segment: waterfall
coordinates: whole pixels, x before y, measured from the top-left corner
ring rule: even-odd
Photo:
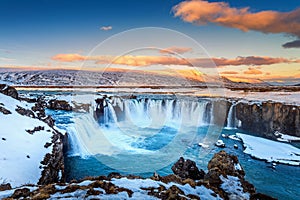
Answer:
[[[98,120],[100,124],[104,124],[107,126],[110,124],[115,124],[123,122],[126,122],[128,125],[140,127],[140,128],[151,127],[155,128],[156,127],[166,126],[177,127],[181,125],[192,126],[200,126],[209,123],[211,120],[212,115],[207,113],[207,101],[196,101],[180,99],[150,99],[146,98],[140,99],[123,99],[121,100],[117,97],[113,97],[110,104],[108,102],[108,106],[104,107],[104,112],[102,120]],[[209,113],[211,110],[209,108]]]
[[[236,104],[234,101],[230,107],[229,112],[228,110],[227,121],[226,128],[228,129],[232,129],[236,128],[236,115],[235,108]]]
[[[117,97],[113,97],[105,100],[101,103],[102,110],[99,105],[91,105],[91,109],[89,113],[75,114],[72,120],[72,124],[68,125],[67,130],[70,136],[69,140],[71,148],[69,155],[85,157],[91,155],[105,155],[109,156],[115,154],[127,152],[140,154],[141,153],[151,153],[155,152],[164,146],[159,145],[159,143],[163,144],[167,141],[176,141],[177,146],[173,148],[184,149],[193,141],[193,134],[197,134],[198,128],[212,122],[212,105],[210,101],[206,100],[182,99],[153,99],[149,98],[131,99],[122,99]]]

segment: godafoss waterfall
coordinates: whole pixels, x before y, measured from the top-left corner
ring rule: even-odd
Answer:
[[[205,169],[212,156],[223,148],[227,152],[237,156],[245,170],[247,180],[254,184],[258,191],[280,199],[294,199],[295,196],[299,196],[300,179],[299,118],[300,109],[298,105],[271,101],[258,101],[235,98],[198,97],[185,95],[145,94],[124,95],[111,93],[83,94],[65,93],[57,94],[53,97],[50,91],[42,94],[50,99],[63,99],[68,101],[74,109],[68,111],[61,109],[47,109],[47,113],[53,116],[57,127],[67,132],[68,138],[68,143],[65,154],[65,170],[67,181],[78,179],[88,176],[108,175],[112,172],[118,172],[122,174],[133,174],[148,178],[155,172],[161,175],[172,174],[171,167],[181,156],[195,161],[199,167]],[[222,142],[224,146],[218,144]]]

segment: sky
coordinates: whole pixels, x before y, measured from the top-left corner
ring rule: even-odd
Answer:
[[[270,2],[269,0],[232,0],[228,1],[210,0],[206,1],[202,0],[183,1],[175,0],[147,0],[143,1],[137,0],[118,1],[108,0],[71,0],[0,0],[0,68],[16,68],[25,70],[48,69],[118,70],[131,70],[150,71],[162,74],[179,74],[188,77],[196,77],[202,74],[217,74],[236,81],[246,81],[251,82],[262,81],[292,84],[300,82],[300,2],[292,0],[279,0]]]

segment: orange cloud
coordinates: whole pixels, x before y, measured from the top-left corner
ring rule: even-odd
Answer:
[[[234,28],[239,29],[243,31],[247,31],[252,30],[261,32],[266,33],[285,33],[299,37],[300,37],[300,8],[294,10],[289,12],[266,11],[254,12],[249,12],[249,7],[239,8],[230,7],[229,3],[221,2],[209,2],[201,0],[193,0],[189,1],[184,1],[173,7],[174,16],[179,17],[183,20],[187,22],[194,23],[198,25],[204,25],[208,23],[214,23],[222,26]],[[282,45],[287,48],[292,47],[300,47],[299,41],[297,42],[296,41]]]
[[[236,66],[241,65],[251,65],[256,66],[265,65],[269,65],[281,63],[300,63],[300,60],[296,60],[283,58],[277,58],[261,56],[248,56],[246,57],[238,57],[234,59],[216,58],[212,58],[214,62],[215,62],[217,66],[223,66],[232,65]]]
[[[52,59],[58,61],[63,62],[67,62],[82,61],[86,59],[86,56],[84,56],[77,54],[58,54],[54,56],[53,55]]]
[[[234,71],[224,71],[220,73],[223,75],[231,75],[240,74],[238,72]]]
[[[234,59],[218,58],[181,58],[169,56],[159,56],[139,55],[135,56],[131,55],[119,56],[104,55],[96,56],[84,56],[77,54],[59,54],[52,57],[52,59],[57,61],[64,62],[87,61],[94,61],[98,64],[112,64],[132,66],[138,66],[163,65],[181,65],[188,66],[203,67],[210,68],[215,67],[214,62],[218,67],[229,66],[238,66],[243,65],[252,66],[269,65],[281,63],[300,63],[300,60],[281,58],[266,57],[254,56],[242,57],[238,57]]]
[[[102,26],[100,29],[100,30],[107,31],[112,30],[112,26]]]
[[[263,74],[263,72],[257,69],[249,67],[248,70],[243,72],[244,74],[251,75],[258,75]]]
[[[163,49],[162,50],[161,48],[160,53],[165,54],[184,54],[184,53],[192,51],[192,48],[182,47],[171,47]]]

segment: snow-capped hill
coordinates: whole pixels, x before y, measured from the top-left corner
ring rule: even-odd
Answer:
[[[41,164],[46,154],[50,155],[53,151],[53,147],[55,144],[53,140],[54,130],[48,124],[33,116],[29,117],[30,115],[26,116],[26,112],[21,112],[24,111],[35,113],[31,109],[34,105],[33,103],[29,103],[18,100],[0,93],[0,172],[0,184],[6,182],[10,183],[13,187],[19,186],[25,184],[36,184],[40,180],[43,170],[45,170],[47,163],[45,162]]]
[[[11,84],[16,85],[27,85],[50,86],[97,86],[101,85],[103,86],[112,85],[116,86],[121,85],[177,85],[201,85],[202,82],[197,80],[188,79],[178,76],[171,76],[159,74],[144,73],[133,71],[134,72],[116,71],[106,71],[104,72],[98,71],[70,70],[42,70],[38,71],[8,71],[0,72],[0,81]]]

